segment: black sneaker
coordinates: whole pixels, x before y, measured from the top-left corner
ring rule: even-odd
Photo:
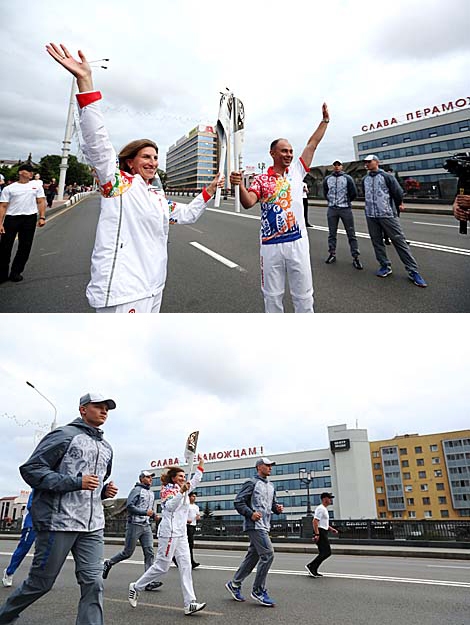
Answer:
[[[192,569],[194,569],[200,566],[200,563],[198,562],[194,562],[192,565]]]
[[[23,275],[19,274],[11,273],[9,277],[9,280],[13,282],[20,282],[24,280]]]
[[[333,264],[335,261],[336,263],[336,258],[335,254],[330,253],[328,257],[325,261],[326,264]]]
[[[390,244],[391,246],[391,242],[389,238],[384,238],[384,244],[389,246]]]
[[[362,270],[363,268],[363,266],[361,262],[360,261],[358,256],[357,256],[353,258],[353,267],[357,269],[358,270]]]
[[[160,588],[163,584],[162,582],[158,581],[154,582],[152,582],[146,585],[144,589],[146,591],[154,591]]]
[[[102,578],[106,580],[112,567],[110,560],[105,560],[103,564],[103,567]]]

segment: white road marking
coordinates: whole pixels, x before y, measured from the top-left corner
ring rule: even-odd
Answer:
[[[461,569],[470,569],[470,566],[450,565],[427,565],[428,568],[442,568]]]
[[[429,250],[461,255],[470,256],[470,249],[461,248],[423,242],[415,241],[409,241],[410,246]],[[205,210],[216,212],[233,216],[260,220],[260,217],[255,215],[246,215],[218,209],[207,209]],[[371,239],[369,234],[356,231],[356,237],[360,238]],[[311,229],[325,232],[329,231],[328,227],[318,226],[314,225]],[[346,231],[342,229],[338,229],[338,234],[346,235]]]
[[[187,224],[187,228],[192,230],[200,234],[204,234],[202,233],[204,232],[192,226],[188,225]]]
[[[196,248],[220,262],[228,267],[232,269],[237,268],[242,271],[246,271],[239,266],[239,265],[202,245],[194,241],[189,244]]]
[[[435,223],[423,222],[412,222],[413,224],[422,225],[434,226],[441,227],[453,228],[455,229],[460,227],[457,225],[439,224]]]
[[[142,602],[143,601],[138,601],[138,606],[141,606],[166,610],[180,612],[184,612],[184,608],[159,604]],[[105,596],[104,598],[106,601],[118,603],[128,604],[128,601],[126,600],[111,598]],[[225,615],[219,612],[209,611],[211,610],[204,609],[203,611],[204,615],[223,616]]]
[[[377,581],[397,583],[405,583],[423,585],[431,585],[462,588],[470,588],[470,582],[465,582],[446,580],[420,579],[400,577],[373,575],[367,575],[343,573],[321,573],[326,578],[334,578],[353,579],[361,581]],[[303,571],[291,570],[280,570],[270,569],[270,574],[306,576],[310,577],[309,574]],[[201,564],[200,570],[209,570],[235,572],[238,567],[229,567],[205,565]],[[120,563],[127,565],[143,565],[143,560],[139,561],[129,559]],[[13,552],[0,552],[0,555],[7,556],[11,556]],[[470,568],[470,567],[456,567],[450,566],[447,568]],[[72,560],[73,558],[70,554],[66,560]],[[433,566],[438,568],[440,565],[426,565],[429,567]],[[27,554],[31,559],[34,554]],[[236,556],[241,559],[243,554]],[[447,565],[441,565],[442,569]],[[312,583],[317,583],[312,580]]]

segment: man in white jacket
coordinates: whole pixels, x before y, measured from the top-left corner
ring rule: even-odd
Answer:
[[[216,175],[212,182],[189,204],[171,202],[167,200],[162,190],[152,185],[158,166],[158,149],[153,141],[146,139],[133,141],[122,149],[118,158],[108,136],[98,102],[101,98],[101,93],[93,88],[92,71],[83,53],[79,51],[80,61],[75,60],[64,45],[49,44],[46,48],[50,55],[76,77],[79,92],[77,96],[80,112],[80,124],[84,143],[83,150],[87,159],[93,166],[99,181],[102,198],[100,214],[91,262],[91,278],[86,291],[89,304],[99,312],[128,313],[146,312],[159,313],[167,271],[167,242],[170,223],[190,224],[196,221],[204,211],[217,186],[223,186],[223,176]]]

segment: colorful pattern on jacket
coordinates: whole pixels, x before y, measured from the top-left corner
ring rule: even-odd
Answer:
[[[114,181],[109,181],[102,185],[101,184],[100,191],[102,196],[106,198],[114,197],[121,195],[127,191],[131,187],[133,180],[133,176],[121,170],[117,167],[115,175]]]
[[[288,175],[281,176],[276,174],[270,166],[267,174],[262,174],[255,177],[249,189],[257,194],[261,207],[261,241],[262,245],[280,243],[297,240],[301,237],[300,227],[296,219],[292,206],[291,182]]]
[[[167,502],[172,499],[181,492],[180,487],[176,484],[171,483],[162,487],[160,493],[160,498],[162,507],[164,507]]]

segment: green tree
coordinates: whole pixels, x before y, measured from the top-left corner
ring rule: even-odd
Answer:
[[[167,186],[167,176],[166,172],[160,169],[157,169],[157,172],[162,183],[163,189],[165,190]]]
[[[89,166],[85,164],[79,162],[76,156],[70,154],[68,161],[68,167],[66,177],[66,184],[72,184],[76,182],[80,185],[91,185],[93,181],[93,177]]]
[[[59,179],[60,170],[59,168],[61,157],[58,155],[46,155],[41,158],[39,164],[39,172],[42,180],[48,183],[52,178],[56,178],[57,182]]]

